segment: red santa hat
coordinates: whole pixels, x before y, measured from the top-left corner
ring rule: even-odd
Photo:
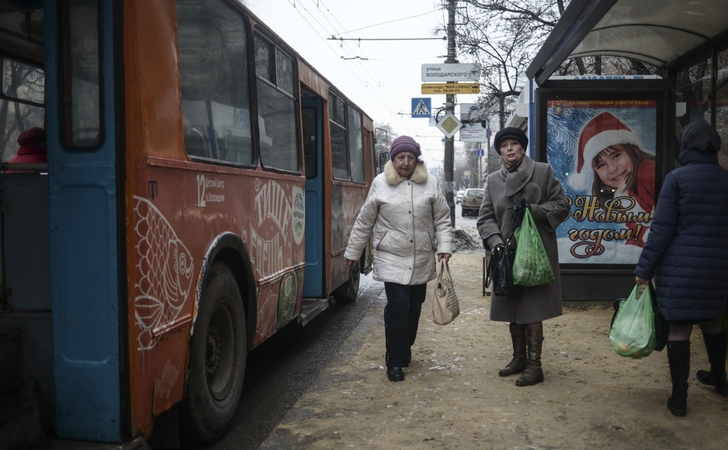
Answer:
[[[587,183],[587,175],[592,169],[592,161],[594,157],[606,148],[618,144],[632,144],[640,147],[639,140],[625,124],[608,112],[604,112],[596,116],[590,120],[581,132],[578,144],[577,155],[577,165],[576,172],[569,177],[569,183],[576,188],[584,188]]]

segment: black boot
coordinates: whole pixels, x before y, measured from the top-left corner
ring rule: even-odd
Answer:
[[[690,369],[690,342],[686,340],[684,341],[669,341],[667,345],[669,365],[672,383],[672,394],[668,401],[668,407],[674,416],[682,417],[686,415],[686,406],[688,387],[688,380]]]
[[[521,386],[530,386],[544,381],[544,376],[541,364],[541,357],[543,337],[542,331],[526,330],[525,334],[527,345],[527,354],[528,358],[526,368],[516,381],[516,385]]]
[[[512,340],[513,348],[513,358],[507,365],[507,366],[499,371],[499,376],[503,377],[522,372],[526,367],[527,360],[526,353],[526,349],[525,326],[514,323],[510,323],[509,328]]]
[[[710,371],[700,370],[696,374],[698,381],[707,385],[714,386],[719,394],[724,395],[728,395],[728,380],[726,376],[726,331],[725,330],[714,334],[703,334],[704,343],[707,351],[710,364]]]
[[[387,375],[389,380],[395,382],[404,380],[404,373],[401,367],[388,367],[387,370]]]

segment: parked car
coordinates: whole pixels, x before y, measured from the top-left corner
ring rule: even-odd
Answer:
[[[465,190],[458,190],[456,193],[456,199],[455,197],[456,203],[461,203],[463,197],[465,193]]]
[[[462,216],[471,215],[478,215],[484,194],[484,189],[476,188],[471,189],[466,189],[463,198],[461,202],[462,204]]]

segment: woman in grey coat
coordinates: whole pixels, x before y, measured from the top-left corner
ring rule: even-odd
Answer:
[[[712,386],[722,395],[728,395],[728,380],[726,376],[726,333],[720,321],[725,311],[728,294],[728,278],[725,273],[728,262],[728,171],[719,165],[717,154],[721,147],[720,135],[706,122],[695,122],[687,125],[681,132],[679,161],[682,165],[666,176],[660,192],[649,236],[635,271],[636,283],[646,285],[654,276],[659,309],[669,324],[667,351],[672,384],[672,395],[666,404],[674,416],[685,416],[690,364],[690,336],[694,324],[700,325],[710,364],[710,371],[699,370],[696,375],[699,382]]]
[[[513,358],[499,373],[500,377],[522,373],[515,383],[519,386],[527,386],[542,382],[544,378],[541,363],[541,353],[543,337],[543,320],[562,315],[561,291],[557,243],[555,228],[569,216],[569,204],[561,185],[549,164],[536,162],[525,154],[529,139],[520,128],[509,127],[497,132],[494,141],[495,150],[501,155],[502,167],[487,177],[484,196],[477,224],[485,248],[492,251],[503,251],[504,242],[511,235],[515,207],[525,202],[531,213],[550,261],[555,278],[554,282],[536,287],[522,287],[522,296],[518,298],[509,298],[492,295],[490,315],[491,320],[508,322],[513,345]]]
[[[390,151],[391,160],[386,165],[383,172],[373,180],[366,200],[355,221],[344,256],[350,268],[355,268],[371,235],[374,247],[374,279],[384,282],[387,301],[384,312],[387,374],[390,381],[404,381],[403,367],[409,366],[411,358],[411,348],[416,338],[422,303],[425,301],[427,282],[435,278],[436,270],[435,253],[438,260],[448,261],[452,252],[452,232],[450,224],[450,209],[440,190],[437,178],[428,174],[424,163],[420,160],[421,152],[419,144],[410,136],[399,136],[392,143]]]

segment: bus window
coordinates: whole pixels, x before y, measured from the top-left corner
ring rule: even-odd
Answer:
[[[264,167],[294,172],[301,172],[297,140],[296,102],[294,96],[294,67],[292,59],[264,37],[256,34],[254,38],[255,42],[255,62],[257,81],[258,121],[261,161]]]
[[[351,176],[352,181],[362,183],[366,182],[364,158],[363,140],[362,117],[360,112],[351,107],[347,108],[349,112],[348,129],[350,158]]]
[[[18,146],[17,141],[19,135],[24,131],[34,127],[44,127],[45,115],[44,101],[45,89],[45,75],[43,70],[3,57],[2,62],[2,97],[0,97],[0,148],[2,152],[1,159],[4,163],[16,156]]]
[[[63,141],[66,146],[72,148],[95,148],[101,144],[102,117],[103,113],[100,103],[100,75],[101,63],[99,43],[98,0],[69,0],[62,3],[67,20],[62,22],[64,26],[62,47],[63,51],[62,82],[65,100],[63,104]]]
[[[248,165],[254,164],[251,137],[248,70],[247,65],[247,43],[243,19],[232,12],[222,0],[211,0],[204,2],[189,0],[178,0],[177,5],[179,53],[182,97],[184,143],[187,154],[194,158],[204,158]]]
[[[304,108],[302,111],[303,135],[304,139],[304,151],[305,169],[306,179],[315,179],[318,175],[317,158],[317,154],[316,129],[318,125],[317,123],[315,110],[312,108]]]
[[[346,105],[340,98],[330,92],[329,98],[330,133],[333,175],[335,179],[344,180],[349,180],[349,170],[347,149],[346,124]]]

